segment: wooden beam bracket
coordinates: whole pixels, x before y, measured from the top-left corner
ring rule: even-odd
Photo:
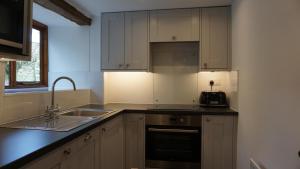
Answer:
[[[67,19],[72,21],[78,24],[83,26],[86,25],[91,25],[92,21],[92,19],[88,17],[81,12],[73,6],[64,0],[34,0],[34,2],[45,8],[46,8],[66,18]]]

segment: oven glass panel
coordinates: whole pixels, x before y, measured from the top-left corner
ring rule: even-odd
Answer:
[[[163,126],[164,127],[158,126],[147,126],[146,131],[146,156],[147,160],[171,161],[180,162],[192,162],[201,163],[201,128],[185,127],[177,127],[171,126],[173,127]],[[158,129],[158,130],[151,131],[151,129]],[[164,129],[160,131],[159,129]],[[169,128],[171,130],[168,132]],[[179,129],[179,131],[175,132]]]
[[[0,22],[1,20],[0,29],[0,39],[6,40],[18,43],[22,43],[23,39],[23,32],[24,12],[24,0],[1,0],[0,3]]]

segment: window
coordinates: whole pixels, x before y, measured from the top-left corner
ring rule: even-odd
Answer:
[[[5,77],[5,84],[6,88],[25,88],[44,87],[48,87],[48,30],[47,26],[34,20],[33,24],[32,35],[32,57],[31,61],[18,61],[8,62],[6,66]]]

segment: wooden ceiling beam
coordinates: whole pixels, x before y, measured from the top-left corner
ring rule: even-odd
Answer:
[[[92,19],[86,16],[70,4],[64,0],[34,0],[34,2],[45,8],[46,8],[72,21],[78,24],[79,25],[91,25],[92,21]]]

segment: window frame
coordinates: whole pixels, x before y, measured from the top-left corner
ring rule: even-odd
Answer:
[[[9,64],[10,73],[9,80],[9,85],[4,87],[7,89],[29,88],[33,88],[48,87],[48,26],[44,24],[37,21],[33,20],[33,23],[32,28],[40,31],[40,47],[41,45],[40,54],[40,81],[39,83],[23,82],[17,82],[16,79],[17,74],[16,73],[16,61],[10,61]]]

